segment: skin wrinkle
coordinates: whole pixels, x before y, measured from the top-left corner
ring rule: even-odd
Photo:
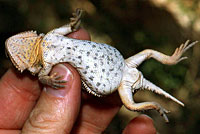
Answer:
[[[3,87],[6,87],[7,89],[15,91],[24,101],[33,101],[37,100],[40,94],[40,91],[42,91],[37,89],[41,89],[41,85],[39,85],[36,79],[36,77],[32,76],[31,75],[31,79],[26,76],[25,76],[22,74],[17,73],[13,70],[15,69],[11,69],[7,72],[8,74],[13,73],[17,75],[13,76],[18,78],[18,80],[19,81],[15,82],[16,84],[13,84],[13,79],[15,78],[9,77],[2,77],[2,79],[0,81]],[[32,81],[33,79],[35,84],[33,84],[29,87],[31,88],[24,88],[23,85],[19,86],[19,84],[17,87],[17,83],[18,82],[22,83],[24,80],[24,82],[27,81]],[[11,74],[12,76],[14,75],[12,74]],[[27,87],[26,85],[25,87]]]
[[[9,84],[11,83],[8,81],[3,80],[3,81],[0,82],[4,85],[6,86],[4,87],[8,87],[9,90],[12,90],[25,101],[33,101],[37,100],[35,99],[37,95],[35,95],[31,92],[28,90],[24,89],[24,90],[17,88],[18,87],[13,84]],[[22,95],[22,92],[26,92],[24,93]],[[23,95],[26,94],[26,96]],[[10,98],[9,96],[8,98]],[[28,94],[30,95],[27,95]]]
[[[102,128],[98,126],[97,125],[90,122],[91,121],[82,120],[81,123],[79,121],[73,129],[75,130],[73,130],[73,134],[81,134],[87,132],[87,133],[96,134],[101,134],[104,130],[103,126]]]
[[[26,89],[22,89],[22,91],[18,93],[19,89],[16,85],[15,87],[15,83],[20,83],[26,81],[31,81],[28,77],[28,79],[25,77],[22,77],[26,79],[21,79],[16,81],[12,81],[15,80],[18,76],[18,74],[14,72],[14,70],[13,69],[9,69],[5,75],[5,76],[2,77],[0,81],[0,86],[2,87],[6,87],[1,90],[1,97],[3,97],[1,101],[1,103],[2,103],[0,107],[3,109],[0,113],[2,114],[0,118],[3,120],[0,123],[2,126],[0,127],[10,128],[14,129],[21,128],[24,123],[23,123],[27,117],[30,112],[31,108],[30,110],[29,108],[34,106],[35,104],[35,100],[38,98],[40,90],[39,92],[38,88],[36,92],[32,92],[30,90]],[[21,101],[24,102],[25,106],[19,104],[19,100],[21,103]],[[16,97],[17,100],[14,104],[13,102]],[[6,124],[10,123],[10,126],[6,125]],[[8,113],[5,111],[10,111],[10,113]],[[26,111],[24,113],[20,112],[22,111]],[[32,104],[28,106],[26,104]],[[14,112],[12,109],[10,108],[14,108]],[[3,115],[7,115],[8,116],[3,116]],[[4,95],[2,94],[6,94],[6,96]],[[29,91],[31,92],[27,92],[27,91]],[[27,109],[28,107],[28,110],[25,109]]]
[[[54,124],[59,121],[51,119],[50,118],[54,117],[52,115],[48,116],[47,113],[42,112],[40,111],[36,114],[35,115],[36,111],[35,110],[34,116],[36,116],[31,118],[33,119],[29,120],[29,121],[32,127],[33,126],[35,128],[47,129],[48,128],[49,130],[49,126],[47,122],[49,122],[51,125],[52,121]],[[44,125],[39,125],[41,124],[46,124]]]
[[[56,100],[51,103],[57,103],[55,104],[49,104],[49,107],[51,107],[51,105],[58,107],[62,107],[62,108],[55,108],[55,107],[52,109],[56,109],[58,110],[54,112],[54,110],[50,110],[47,113],[45,110],[35,109],[34,110],[30,116],[29,120],[28,120],[31,126],[35,128],[33,129],[41,129],[46,130],[50,132],[53,132],[50,130],[54,130],[56,126],[60,126],[55,124],[59,124],[63,121],[60,121],[60,119],[63,119],[64,113],[63,115],[65,107],[64,109],[63,106],[64,104],[66,108],[65,102],[59,102],[61,101],[65,101],[62,99],[54,99]],[[48,103],[47,99],[44,99],[43,104],[46,105],[45,103]],[[52,121],[54,125],[52,127]],[[51,96],[51,97],[55,98],[52,96]],[[50,125],[51,127],[51,128],[49,127]],[[63,109],[64,110],[60,110],[62,109]],[[51,112],[53,111],[53,113]],[[45,123],[45,127],[44,125]]]
[[[49,105],[49,106],[53,105],[54,107],[53,109],[56,109],[55,113],[54,110],[52,110],[54,114],[53,115],[50,109],[49,112],[48,110],[49,114],[44,111],[45,112],[41,111],[37,112],[42,114],[40,115],[36,115],[39,116],[44,117],[44,121],[53,121],[53,122],[59,119],[61,119],[65,109],[64,107],[66,107],[65,100],[61,98],[56,98],[55,101],[52,102],[55,104],[48,104],[48,101],[44,99],[43,102],[47,101],[46,102],[46,103],[47,104],[43,103],[45,105]],[[45,116],[42,115],[44,114]]]
[[[13,130],[15,129],[11,130],[7,130],[3,129],[5,130],[1,129],[0,130],[0,134],[20,134],[21,131],[19,130]]]
[[[98,133],[96,132],[101,132],[106,128],[99,126],[98,126],[90,121],[91,120],[83,120],[81,124],[84,128],[85,125],[85,128],[92,130],[91,132]],[[95,130],[95,131],[94,132],[94,130]]]

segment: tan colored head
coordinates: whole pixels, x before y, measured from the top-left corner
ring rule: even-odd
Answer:
[[[22,72],[23,71],[26,69],[31,67],[39,61],[40,45],[40,40],[41,42],[42,37],[37,35],[37,33],[32,31],[26,31],[28,32],[23,32],[18,34],[11,37],[6,40],[5,45],[6,51],[15,67],[20,71]]]

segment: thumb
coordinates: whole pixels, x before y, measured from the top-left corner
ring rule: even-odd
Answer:
[[[41,134],[63,134],[70,133],[79,111],[81,94],[80,90],[81,88],[80,75],[79,77],[78,73],[71,65],[67,64],[60,64],[56,66],[55,66],[51,73],[56,72],[60,75],[64,75],[63,80],[67,81],[65,88],[56,90],[49,87],[45,88],[44,89],[35,107],[31,113],[22,130],[22,134],[26,134],[26,133],[30,134],[34,133]]]

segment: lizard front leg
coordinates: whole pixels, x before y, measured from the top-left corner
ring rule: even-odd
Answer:
[[[50,72],[52,68],[52,65],[47,63],[46,63],[41,70],[38,75],[39,79],[40,82],[45,85],[52,87],[56,89],[60,88],[64,88],[65,86],[61,84],[66,83],[66,82],[65,80],[61,80],[59,79],[63,76],[61,76],[56,73],[51,74],[53,75],[48,76],[48,75]]]
[[[186,44],[182,44],[179,48],[178,47],[175,51],[172,56],[169,56],[154,50],[148,49],[145,50],[125,60],[128,66],[133,67],[137,67],[145,60],[150,58],[154,58],[155,59],[163,64],[172,65],[176,64],[181,61],[185,59],[187,59],[187,57],[181,57],[185,51],[186,51],[197,43],[198,41],[193,42],[190,44],[189,45],[189,40],[188,40],[184,43]]]
[[[74,17],[70,18],[70,23],[61,27],[55,29],[50,32],[55,33],[62,35],[65,35],[78,30],[80,26],[81,20],[80,20],[83,10],[81,9],[76,9],[76,12],[72,14],[73,16]]]

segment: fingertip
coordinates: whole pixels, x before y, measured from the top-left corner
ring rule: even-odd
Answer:
[[[123,132],[123,134],[134,134],[132,133],[137,134],[156,134],[156,130],[154,126],[153,121],[151,118],[146,115],[142,115],[138,116],[130,121],[128,125],[126,127]]]
[[[81,28],[80,29],[74,32],[67,35],[67,37],[74,38],[74,39],[87,40],[91,40],[91,38],[89,34],[85,29]]]

